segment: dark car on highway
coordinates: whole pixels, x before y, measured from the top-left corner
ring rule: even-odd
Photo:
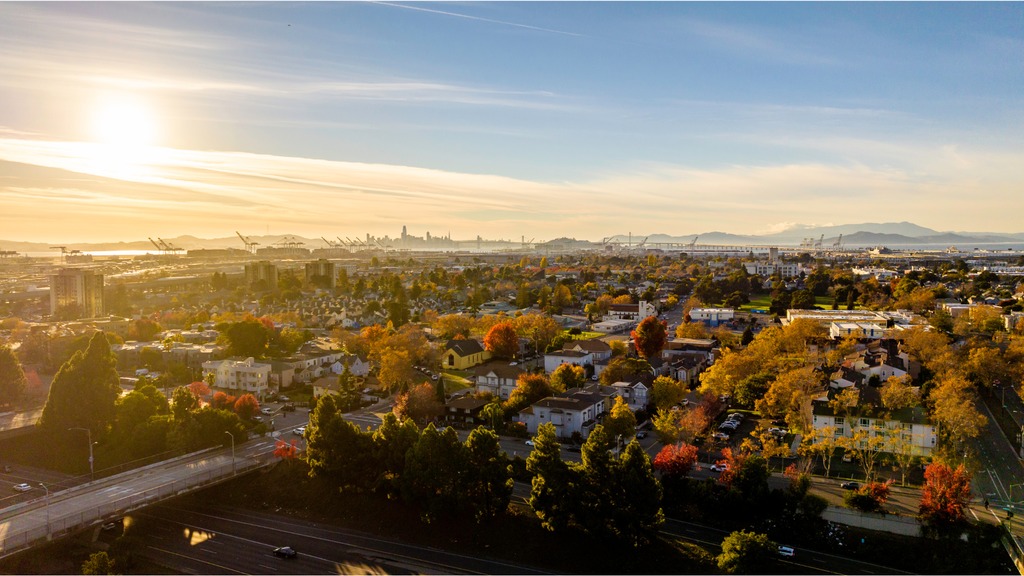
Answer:
[[[290,547],[281,547],[273,549],[273,554],[278,557],[285,558],[294,558],[298,555],[296,551]]]
[[[850,490],[854,490],[859,489],[860,485],[858,482],[844,482],[840,484],[841,488]]]

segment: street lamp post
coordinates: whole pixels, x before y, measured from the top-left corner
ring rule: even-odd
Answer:
[[[93,448],[93,444],[91,440],[91,430],[87,428],[77,427],[73,428],[69,428],[68,431],[77,430],[81,430],[87,432],[87,439],[89,451],[89,455],[88,459],[90,471],[90,479],[93,480],[94,478],[94,465]]]
[[[226,431],[224,433],[229,436],[231,440],[232,456],[232,475],[235,475],[236,471],[235,456],[235,449],[234,436],[230,432]]]
[[[51,538],[50,520],[49,505],[50,500],[49,495],[48,487],[44,483],[40,483],[40,486],[43,487],[46,492],[45,506],[46,512],[47,539],[50,540]]]

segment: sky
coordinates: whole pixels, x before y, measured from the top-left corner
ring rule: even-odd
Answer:
[[[389,2],[0,3],[0,238],[20,241],[97,242],[191,235],[204,238],[268,233],[320,237],[411,234],[494,239],[599,239],[616,234],[770,233],[797,226],[909,221],[940,231],[1024,232],[1024,3],[843,3]]]

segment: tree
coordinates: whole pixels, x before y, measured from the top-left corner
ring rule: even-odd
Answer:
[[[844,497],[844,502],[850,507],[863,512],[883,512],[885,503],[890,495],[890,482],[869,482],[857,490],[847,492]]]
[[[496,357],[502,359],[510,359],[514,357],[519,350],[519,338],[515,328],[512,322],[502,322],[493,326],[487,333],[484,339],[484,347]]]
[[[447,427],[439,431],[431,424],[424,429],[417,442],[407,454],[404,473],[400,481],[403,500],[420,507],[425,521],[433,521],[445,513],[451,513],[466,508],[466,483],[468,471],[468,450],[459,440],[453,428]]]
[[[614,357],[600,375],[600,382],[604,385],[608,386],[620,381],[627,381],[636,376],[653,373],[650,365],[646,360],[642,359],[626,357]]]
[[[659,376],[654,381],[652,387],[652,403],[658,410],[667,410],[679,403],[686,397],[686,390],[680,382],[672,378],[664,376]]]
[[[114,562],[105,551],[99,551],[91,554],[87,560],[82,564],[82,574],[87,575],[104,575],[115,574],[115,569]]]
[[[173,417],[176,422],[181,422],[193,411],[198,408],[198,401],[191,391],[188,387],[177,387],[172,394],[171,408]]]
[[[574,501],[571,495],[571,486],[577,474],[561,458],[561,446],[558,442],[554,425],[550,423],[539,424],[537,433],[534,438],[534,447],[526,461],[527,470],[532,476],[529,503],[546,529],[553,531],[562,531],[572,523]]]
[[[627,442],[633,438],[636,430],[636,417],[621,396],[616,396],[609,414],[603,421],[604,428],[609,437],[621,441]]]
[[[237,415],[244,420],[250,420],[259,412],[259,403],[253,394],[244,394],[235,401],[233,408]]]
[[[498,436],[492,431],[477,427],[470,434],[465,444],[467,451],[467,500],[478,522],[483,520],[492,518],[504,512],[508,507],[514,485],[507,456],[502,450],[498,442]]]
[[[416,375],[412,367],[413,363],[408,352],[402,349],[386,348],[380,356],[380,367],[378,373],[378,380],[385,389],[394,392],[409,384]]]
[[[729,573],[749,574],[763,572],[765,566],[771,563],[776,553],[776,544],[770,540],[766,534],[745,531],[741,530],[730,534],[722,540],[722,552],[717,558],[718,567],[722,570]]]
[[[60,369],[54,378],[40,420],[40,425],[48,431],[55,432],[74,427],[86,428],[92,431],[94,437],[100,437],[114,418],[115,402],[120,393],[119,377],[116,371],[116,360],[103,333],[98,332],[91,337],[85,352],[77,351]]]
[[[331,396],[327,395],[319,399],[316,407],[310,416],[305,435],[307,441],[306,459],[310,467],[310,476],[325,476],[333,478],[340,482],[341,487],[365,488],[371,486],[375,480],[374,473],[372,442],[369,435],[360,431],[356,425],[344,419],[338,410]]]
[[[148,342],[154,340],[163,329],[158,323],[151,319],[147,318],[140,318],[133,321],[129,324],[128,339],[143,342]]]
[[[443,414],[443,404],[437,399],[435,390],[431,384],[426,382],[412,388],[407,392],[397,396],[393,410],[394,414],[400,419],[409,418],[417,422],[426,423]]]
[[[755,402],[755,409],[767,416],[777,418],[784,415],[790,425],[798,428],[800,432],[807,432],[811,427],[810,401],[821,392],[820,381],[811,366],[807,366],[785,372],[777,377],[765,394],[763,398]]]
[[[649,543],[656,537],[658,528],[664,521],[664,514],[661,508],[662,487],[653,473],[650,459],[636,440],[632,439],[613,467],[610,483],[614,486],[613,497],[605,503],[608,508],[606,513],[613,535],[622,541],[635,547]]]
[[[899,410],[903,408],[917,406],[920,402],[919,390],[911,385],[911,377],[907,375],[901,377],[893,376],[888,378],[885,383],[881,388],[880,393],[883,407],[892,411]]]
[[[943,463],[932,463],[925,470],[925,484],[922,490],[922,497],[918,515],[930,531],[939,536],[952,536],[958,534],[965,521],[964,511],[971,499],[971,477],[962,464],[955,469]]]
[[[876,425],[869,427],[854,424],[855,420],[851,419],[852,436],[839,439],[840,445],[858,461],[867,479],[870,480],[874,478],[874,473],[880,455],[886,448],[886,437],[884,433],[884,427]]]
[[[638,327],[631,332],[637,352],[642,358],[657,358],[666,344],[667,340],[667,323],[660,321],[654,316],[649,316],[639,323]]]
[[[698,453],[697,447],[689,444],[680,443],[678,444],[671,444],[664,446],[655,458],[653,462],[653,466],[666,477],[679,478],[687,477],[697,461]]]
[[[372,438],[373,448],[373,456],[377,466],[377,476],[374,481],[374,486],[379,489],[383,488],[385,492],[397,493],[399,489],[399,482],[405,468],[406,454],[418,441],[420,436],[420,430],[412,419],[407,418],[401,421],[392,413],[386,413],[382,419],[382,423],[373,434]]]
[[[275,445],[275,450],[273,451],[273,455],[278,458],[284,460],[293,460],[297,457],[299,452],[296,441],[292,440],[290,443],[280,438]]]
[[[835,435],[836,429],[832,426],[827,426],[820,428],[813,428],[804,439],[800,449],[806,454],[818,455],[821,458],[826,478],[830,476],[830,470],[834,454],[840,448],[841,444]]]
[[[932,404],[932,417],[939,426],[941,437],[949,443],[951,447],[957,448],[969,439],[978,437],[987,423],[987,418],[980,413],[975,404],[975,396],[970,382],[961,374],[947,373],[938,378],[935,388],[931,391],[930,400]]]
[[[10,347],[3,344],[0,348],[0,406],[9,406],[19,399],[28,384],[19,360]]]
[[[518,377],[516,385],[503,407],[505,413],[516,413],[528,406],[557,392],[544,375],[524,373]]]
[[[223,333],[228,342],[229,354],[235,356],[259,358],[266,353],[269,337],[266,325],[254,319],[248,319],[230,325]]]
[[[583,367],[572,364],[562,364],[551,373],[550,380],[552,387],[564,390],[582,387],[586,382],[586,373]]]

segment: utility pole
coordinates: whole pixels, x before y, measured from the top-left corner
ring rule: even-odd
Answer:
[[[50,523],[50,514],[49,505],[50,501],[48,487],[44,483],[40,483],[40,486],[43,487],[46,492],[46,498],[45,502],[46,516],[47,540],[50,540],[52,537]]]
[[[234,436],[230,432],[226,431],[224,433],[229,436],[231,440],[232,458],[232,473],[233,477],[236,473],[235,454],[235,449]]]
[[[93,444],[91,440],[91,430],[87,428],[76,427],[74,428],[69,428],[68,431],[77,430],[81,430],[87,432],[87,439],[89,451],[89,455],[88,459],[90,471],[90,480],[94,480],[94,465],[93,448]]]

